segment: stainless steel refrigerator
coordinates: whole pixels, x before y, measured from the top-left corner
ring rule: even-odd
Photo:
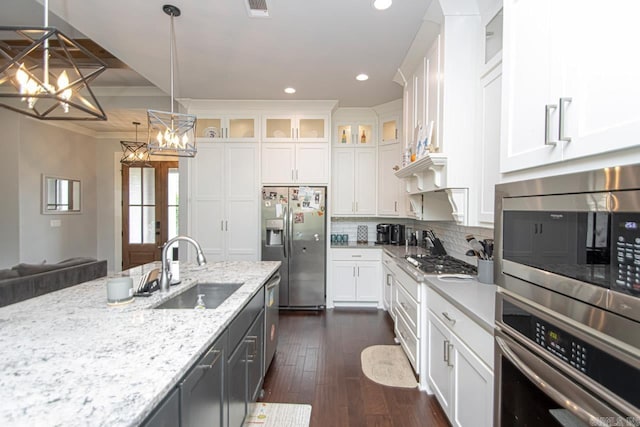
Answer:
[[[282,278],[280,286],[280,306],[284,308],[323,308],[325,304],[326,260],[326,187],[263,187],[262,194],[261,226],[262,240],[262,261],[282,261],[280,272]]]

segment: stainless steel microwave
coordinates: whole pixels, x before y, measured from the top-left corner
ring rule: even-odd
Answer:
[[[540,286],[636,321],[640,321],[640,165],[601,169],[594,171],[498,185],[496,189],[496,212],[500,212],[496,220],[496,283],[506,288],[522,288],[524,283]]]

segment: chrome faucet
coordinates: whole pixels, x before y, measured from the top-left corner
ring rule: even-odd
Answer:
[[[160,292],[169,292],[171,279],[172,275],[170,271],[170,263],[168,259],[168,249],[175,242],[183,240],[192,244],[196,248],[197,254],[197,261],[199,266],[206,264],[206,259],[198,242],[197,242],[192,238],[188,236],[176,236],[165,243],[162,250],[161,260],[162,262],[160,281]]]

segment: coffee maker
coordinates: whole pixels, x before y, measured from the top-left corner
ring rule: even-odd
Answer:
[[[390,230],[390,234],[389,243],[395,245],[401,245],[405,244],[404,235],[405,227],[401,224],[391,224]]]
[[[377,233],[376,234],[376,244],[389,244],[390,238],[390,230],[391,224],[387,224],[381,223],[382,224],[377,224],[376,229]]]

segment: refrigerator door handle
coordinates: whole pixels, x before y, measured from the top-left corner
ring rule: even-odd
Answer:
[[[293,209],[289,207],[289,211],[288,224],[289,228],[287,242],[289,246],[289,253],[292,254],[291,243],[291,242],[293,238]]]
[[[284,229],[283,231],[284,235],[283,248],[284,258],[287,258],[287,249],[286,247],[288,239],[288,234],[287,213],[288,209],[285,205],[284,210]]]

